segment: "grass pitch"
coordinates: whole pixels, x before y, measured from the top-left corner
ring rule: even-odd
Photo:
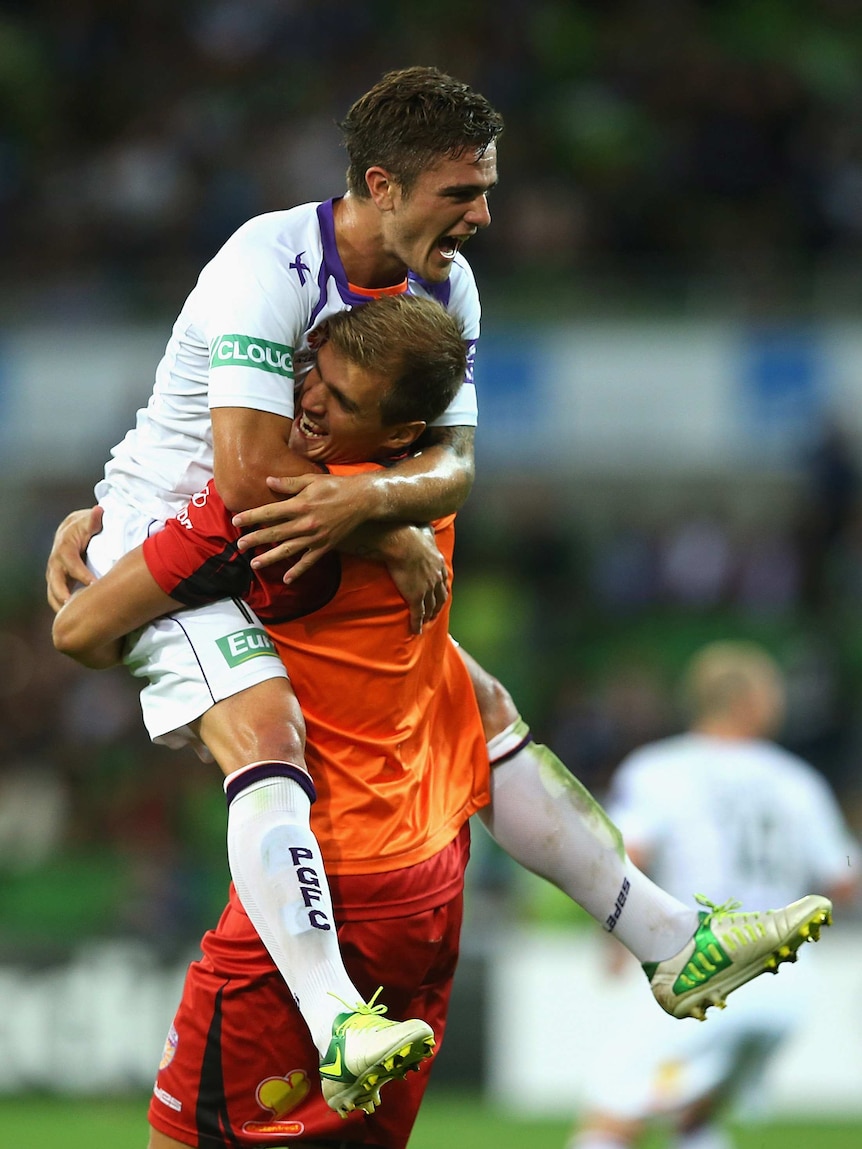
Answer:
[[[147,1138],[146,1109],[147,1097],[113,1098],[102,1101],[29,1095],[25,1097],[0,1098],[0,1145],[30,1149],[93,1149],[94,1145],[108,1149],[145,1149]],[[468,1096],[438,1094],[428,1097],[410,1143],[410,1149],[524,1149],[563,1149],[570,1123],[558,1120],[517,1120],[489,1109],[478,1100]],[[775,1123],[733,1129],[737,1149],[856,1149],[862,1144],[862,1122],[819,1123],[812,1121]],[[656,1135],[644,1149],[662,1149],[663,1141]]]

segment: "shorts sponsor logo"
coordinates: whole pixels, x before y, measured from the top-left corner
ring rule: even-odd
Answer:
[[[189,506],[198,509],[205,507],[208,499],[209,489],[205,488],[191,497],[188,506],[184,508],[176,515],[177,520],[188,530],[193,530],[194,526],[191,520],[189,512]]]
[[[269,1136],[282,1138],[290,1136],[295,1137],[301,1136],[305,1131],[304,1122],[293,1120],[278,1120],[274,1119],[269,1121],[250,1121],[244,1122],[242,1128],[244,1133],[260,1136]]]
[[[285,1121],[285,1116],[295,1109],[304,1101],[310,1090],[310,1085],[306,1072],[297,1069],[281,1077],[269,1077],[260,1082],[254,1095],[261,1108],[268,1111],[272,1116],[258,1121],[248,1121],[243,1124],[243,1132],[258,1135],[299,1136],[305,1131],[303,1122],[293,1120]]]
[[[293,347],[266,340],[238,334],[229,334],[218,337],[213,343],[210,359],[211,368],[230,365],[238,365],[252,367],[293,379]]]
[[[165,1043],[161,1059],[159,1065],[159,1070],[163,1070],[170,1064],[174,1057],[178,1046],[179,1038],[175,1027],[171,1024]]]
[[[278,657],[275,647],[264,630],[259,627],[249,627],[215,640],[229,666],[235,667],[253,658],[263,656]]]
[[[182,1102],[157,1085],[155,1085],[153,1091],[156,1098],[171,1109],[177,1112],[182,1112]]]

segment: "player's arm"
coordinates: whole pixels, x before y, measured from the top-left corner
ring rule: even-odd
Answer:
[[[344,543],[348,535],[369,519],[423,523],[457,510],[467,497],[473,480],[473,428],[441,428],[425,433],[434,438],[424,450],[385,472],[345,477],[309,473],[308,462],[286,446],[292,420],[274,414],[236,406],[212,409],[215,479],[225,503],[233,512],[254,506],[248,522],[270,524],[242,544],[243,549],[280,544],[254,565],[268,565],[306,550],[291,572],[291,579],[303,574],[327,550]],[[90,540],[100,527],[101,511],[98,507],[73,512],[58,526],[46,568],[48,601],[55,613],[69,598],[76,582],[89,583],[94,579],[81,559]],[[402,564],[408,533],[371,528],[343,547],[352,553],[373,552],[384,563]],[[429,609],[432,599],[441,605],[442,586],[437,579],[421,593]],[[413,573],[420,571],[419,551],[428,551],[420,536],[413,534]],[[415,595],[407,599],[414,611],[419,603]],[[235,520],[240,529],[245,526],[246,514]],[[275,470],[279,479],[269,478]],[[435,611],[426,609],[427,618]]]
[[[305,551],[285,577],[288,582],[302,575],[326,551],[338,546],[369,519],[376,523],[375,544],[384,556],[388,545],[385,531],[379,527],[397,523],[425,523],[457,511],[467,498],[474,478],[474,426],[431,428],[426,432],[421,450],[384,471],[346,477],[326,475],[270,478],[269,489],[284,500],[239,513],[233,523],[246,532],[240,543],[241,549],[270,548],[252,561],[255,567],[267,566]]]
[[[161,589],[150,572],[143,557],[143,548],[139,546],[121,558],[115,566],[102,577],[76,591],[55,616],[52,632],[54,648],[88,667],[99,670],[114,665],[122,658],[123,638],[133,630],[181,605]]]
[[[281,415],[240,407],[212,408],[214,468],[217,484],[227,506],[234,512],[282,497],[267,485],[267,478],[274,470],[286,476],[297,476],[308,470],[308,462],[287,447],[287,441],[293,421]],[[101,527],[102,508],[96,507],[71,512],[57,528],[46,566],[47,597],[50,606],[56,612],[69,600],[76,583],[90,584],[95,581],[83,558],[90,540]]]
[[[367,524],[347,538],[339,549],[371,561],[385,565],[391,578],[409,608],[411,633],[420,634],[425,623],[433,620],[449,599],[449,574],[445,560],[437,547],[434,527],[408,524],[382,529],[373,524]],[[292,578],[285,577],[284,582],[294,582]],[[292,569],[286,574],[293,575]]]
[[[231,549],[236,537],[230,521],[231,517],[212,480],[187,505],[181,514],[167,521],[164,527],[123,557],[104,576],[76,592],[55,617],[52,635],[56,649],[95,670],[113,665],[122,658],[124,636],[164,614],[222,599],[245,597],[252,579],[247,560]]]
[[[292,419],[277,414],[243,407],[213,407],[211,411],[215,484],[226,507],[234,513],[280,499],[280,493],[269,486],[266,479],[275,471],[280,475],[295,477],[318,469],[309,465],[308,461],[287,446],[292,424]]]

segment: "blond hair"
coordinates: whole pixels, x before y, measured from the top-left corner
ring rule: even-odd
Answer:
[[[689,662],[683,681],[685,700],[693,717],[700,720],[725,714],[744,698],[766,686],[781,691],[783,679],[778,663],[767,651],[756,643],[742,640],[724,640],[710,643],[699,651]]]
[[[432,422],[447,409],[463,381],[467,366],[466,346],[458,322],[438,303],[427,298],[404,294],[380,297],[350,311],[337,312],[318,328],[318,333],[349,361],[389,382],[380,400],[381,421],[386,426],[417,421]]]

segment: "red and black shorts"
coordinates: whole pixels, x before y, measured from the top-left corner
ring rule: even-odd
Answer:
[[[318,1073],[319,1055],[285,982],[270,961],[261,941],[259,951],[244,973],[236,962],[220,962],[205,945],[205,958],[190,965],[181,1002],[166,1043],[149,1110],[150,1125],[171,1138],[200,1149],[247,1149],[260,1146],[319,1145],[342,1147],[358,1145],[380,1149],[405,1149],[428,1081],[432,1059],[402,1080],[385,1085],[381,1104],[372,1116],[356,1111],[343,1120],[322,1099]],[[432,1027],[440,1049],[457,958],[462,915],[462,892],[439,906],[403,916],[341,923],[338,937],[347,971],[366,1000],[381,986],[391,1019],[424,1018]],[[231,904],[214,935],[231,930],[231,916],[240,912]]]

